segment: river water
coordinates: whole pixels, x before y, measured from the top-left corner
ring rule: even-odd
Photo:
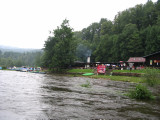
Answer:
[[[86,78],[80,77],[70,77],[53,75],[22,72],[12,71],[0,71],[0,120],[39,120],[62,119],[81,119],[85,120],[92,119],[116,119],[114,120],[137,119],[156,120],[160,119],[160,101],[137,101],[124,96],[123,94],[133,87],[134,83],[122,82],[118,82],[109,80],[97,79]],[[87,80],[92,86],[89,88],[82,87],[81,85],[87,83]]]

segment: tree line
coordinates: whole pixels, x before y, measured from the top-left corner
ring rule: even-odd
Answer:
[[[40,60],[43,53],[41,52],[43,51],[29,52],[23,52],[25,53],[15,52],[10,51],[2,52],[0,49],[0,66],[4,67],[4,68],[16,66],[17,67],[26,66],[30,66],[34,67],[42,65],[41,64],[41,60]]]
[[[83,29],[82,31],[76,32],[74,34],[77,39],[79,43],[76,50],[77,56],[79,61],[85,61],[87,56],[84,52],[88,50],[92,52],[91,55],[92,62],[110,62],[127,61],[129,57],[141,57],[160,50],[160,0],[154,3],[150,0],[147,0],[149,1],[145,4],[136,5],[135,7],[127,9],[123,11],[118,13],[115,17],[114,21],[111,21],[107,19],[103,18],[97,23],[93,23],[89,26],[88,27]]]

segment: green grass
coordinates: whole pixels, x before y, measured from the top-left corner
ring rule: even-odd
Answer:
[[[138,83],[142,83],[145,81],[140,77],[136,77],[122,76],[116,76],[102,75],[93,75],[91,76],[85,76],[88,77],[98,79],[107,79],[116,81],[131,82]],[[95,71],[92,69],[70,69],[72,70],[68,70],[67,72],[72,73],[92,73]],[[83,76],[81,75],[76,75],[79,76]]]
[[[129,73],[147,73],[147,69],[143,69],[139,70],[130,70],[132,71],[128,70],[114,70],[111,72],[116,72]],[[157,70],[160,74],[160,70],[158,69]],[[154,69],[153,68],[153,70],[154,70]]]
[[[90,88],[91,86],[90,82],[87,80],[86,83],[81,85],[81,87],[83,87]]]
[[[111,72],[115,72],[128,73],[145,73],[145,70],[141,69],[143,70],[130,70],[132,71],[128,70],[114,70]]]
[[[145,100],[155,99],[155,98],[152,94],[150,90],[145,86],[141,85],[143,84],[138,84],[135,88],[135,89],[130,90],[128,94],[129,97],[135,99],[140,99],[138,100],[147,99]]]
[[[93,75],[91,76],[82,76],[84,77],[88,77],[98,79],[106,79],[116,81],[130,82],[137,83],[146,83],[146,80],[142,77],[125,76],[118,76],[102,75]],[[68,70],[67,72],[72,73],[92,73],[95,71],[92,69],[70,69],[72,70]],[[130,72],[136,73],[147,73],[147,69],[144,69],[140,70],[133,70]],[[129,72],[131,71],[129,70],[113,70],[113,72]],[[160,85],[160,80],[158,80],[156,84]],[[76,75],[76,76],[80,76],[80,77],[83,75]],[[159,72],[160,72],[160,70],[156,70]],[[75,78],[75,75],[73,75],[74,76]],[[70,76],[72,76],[71,74]]]
[[[154,86],[158,84],[160,84],[160,76],[159,69],[148,69],[150,68],[146,69],[146,72],[143,76],[143,77],[145,81],[148,85],[153,87]]]
[[[144,81],[141,77],[136,77],[122,76],[116,76],[102,75],[95,75],[91,76],[91,78],[102,79],[107,79],[115,81],[119,81],[128,82],[141,83],[145,82]]]
[[[72,70],[68,70],[67,72],[72,73],[93,73],[94,71],[94,69],[70,69]]]

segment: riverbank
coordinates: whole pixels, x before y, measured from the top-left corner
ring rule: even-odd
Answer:
[[[43,73],[43,74],[45,73],[58,76],[62,76],[77,77],[87,78],[103,80],[116,81],[131,83],[134,83],[136,87],[137,84],[142,84],[146,85],[147,84],[143,77],[140,75],[141,76],[136,76],[136,77],[131,75],[129,76],[127,75],[132,73],[129,71],[123,70],[125,71],[119,70],[120,71],[114,70],[110,72],[112,73],[102,74],[96,75],[98,74],[96,74],[94,69],[72,69],[68,70],[64,70],[64,71],[59,73],[55,72],[52,72],[48,70]],[[153,89],[153,87],[149,87],[149,88],[155,96],[160,96],[160,79],[157,84]],[[82,75],[86,73],[94,73],[93,75],[83,76],[85,75]],[[145,73],[141,71],[137,71],[137,74],[143,74]],[[131,74],[136,74],[136,70],[135,70],[131,72],[133,73]],[[125,74],[127,74],[126,76],[122,76]],[[36,71],[35,73],[37,73]],[[127,73],[128,72],[130,73]],[[115,74],[116,73],[118,74]],[[122,75],[119,75],[120,74]]]
[[[104,79],[116,81],[130,82],[137,83],[145,83],[145,81],[143,77],[143,76],[147,71],[143,69],[144,70],[130,70],[132,71],[128,70],[113,70],[109,72],[107,71],[106,70],[107,74],[100,75],[100,73],[98,76],[95,69],[70,69],[72,70],[67,70],[67,72],[66,72],[69,76],[73,76],[75,77],[77,76],[82,77],[86,77],[98,79]],[[94,73],[94,75],[88,76],[83,76],[84,73]],[[160,85],[160,79],[157,84]],[[160,70],[157,71],[160,72]]]
[[[45,74],[45,73],[50,74],[54,74],[67,76],[78,77],[85,77],[97,79],[103,79],[117,81],[127,82],[138,83],[145,83],[144,79],[143,79],[142,75],[144,75],[146,71],[144,70],[131,70],[133,71],[127,70],[113,70],[109,72],[107,70],[107,74],[99,74],[98,76],[95,69],[71,69],[67,70],[63,70],[62,72],[55,72],[47,70],[39,72]],[[84,76],[82,75],[86,73],[94,73],[94,75],[88,76]],[[160,85],[160,79],[158,82],[158,85]],[[37,72],[31,72],[34,73],[39,73]],[[11,71],[13,71],[12,69]]]
[[[124,76],[120,75],[122,76],[116,75],[116,76],[114,75],[115,73],[114,71],[114,74],[113,73],[113,71],[111,71],[112,73],[105,74],[101,75],[103,74],[99,75],[101,74],[98,75],[96,74],[94,69],[70,69],[72,70],[68,70],[67,73],[69,76],[73,76],[75,77],[77,76],[82,77],[86,77],[98,79],[104,79],[116,81],[130,82],[139,83],[144,83],[144,80],[140,77],[128,76]],[[84,75],[81,75],[85,73],[95,73],[94,75],[90,76],[82,76]]]
[[[99,75],[95,74],[95,75],[84,76],[84,73],[78,73],[80,72],[75,73],[75,72],[76,71],[79,71],[78,70],[72,70],[67,74],[68,76],[77,77],[81,77],[95,79],[109,81],[115,81],[125,83],[129,83],[133,85],[133,88],[129,90],[127,90],[129,91],[125,93],[127,94],[123,94],[129,96],[130,92],[134,90],[136,90],[136,96],[138,93],[138,96],[144,96],[141,94],[146,94],[147,91],[149,91],[149,92],[154,100],[159,101],[160,99],[160,78],[158,81],[154,86],[148,86],[148,84],[146,80],[144,78],[144,74],[146,73],[135,73],[135,70],[133,73],[119,72],[118,71],[116,75],[114,72],[109,75],[101,75],[103,74]],[[147,88],[142,90],[139,90],[137,92],[136,88],[139,85],[145,87]],[[87,83],[85,84],[83,85],[91,85]],[[119,73],[121,74],[119,76],[118,72]],[[72,72],[71,71],[74,71],[74,72],[74,73]],[[80,70],[80,71],[84,71],[82,70]],[[87,70],[90,71],[92,70]],[[124,75],[126,76],[121,76]],[[138,88],[141,89],[143,88]],[[86,69],[85,71],[87,71]],[[137,99],[136,97],[135,99]],[[140,91],[142,92],[139,92]]]

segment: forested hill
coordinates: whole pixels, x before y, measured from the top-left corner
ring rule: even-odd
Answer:
[[[24,66],[40,66],[41,63],[40,60],[43,53],[43,51],[39,49],[29,49],[17,48],[4,46],[0,46],[0,66],[7,67],[11,67],[15,66],[19,67]]]
[[[93,23],[89,26],[81,31],[77,32],[74,32],[75,37],[77,38],[78,44],[76,52],[77,57],[78,55],[78,60],[83,61],[85,61],[87,56],[86,51],[91,51],[91,58],[92,62],[96,61],[105,62],[116,62],[121,60],[126,61],[130,57],[135,57],[144,56],[153,52],[159,51],[160,49],[160,0],[159,0],[155,3],[151,2],[153,1],[148,0],[147,4],[142,5],[142,4],[136,6],[132,8],[130,8],[118,13],[115,17],[114,21],[111,21],[107,19],[102,18],[99,23]]]
[[[8,46],[0,45],[0,48],[1,52],[16,52],[20,53],[29,52],[34,52],[43,51],[41,49],[37,49],[25,48],[20,48]]]

